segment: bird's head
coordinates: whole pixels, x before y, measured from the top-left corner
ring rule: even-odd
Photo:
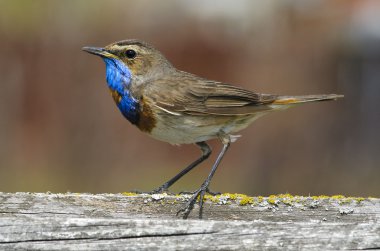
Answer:
[[[144,42],[133,39],[116,42],[108,45],[103,48],[97,47],[83,47],[82,49],[87,52],[102,57],[102,58],[106,64],[107,81],[110,87],[117,90],[121,88],[121,84],[127,86],[133,81],[141,83],[153,79],[174,69],[164,56],[156,49]]]

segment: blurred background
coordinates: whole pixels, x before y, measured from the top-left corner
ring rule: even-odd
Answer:
[[[82,46],[104,46],[112,42],[129,38],[137,38],[147,41],[163,52],[177,68],[211,79],[235,84],[258,92],[291,95],[334,93],[344,94],[345,98],[335,102],[315,103],[268,115],[258,120],[242,132],[243,137],[233,144],[212,181],[211,190],[262,196],[287,192],[300,195],[341,194],[355,196],[380,196],[380,11],[380,0],[293,0],[279,1],[275,0],[155,1],[100,1],[0,0],[0,191],[13,192],[17,191],[88,192],[95,193],[128,191],[135,189],[150,191],[169,179],[200,155],[199,149],[193,145],[174,146],[154,140],[138,130],[122,117],[109,94],[105,81],[105,66],[100,59],[81,51]],[[206,177],[221,145],[216,139],[210,143],[215,151],[211,158],[176,184],[172,191],[193,190],[198,187]]]

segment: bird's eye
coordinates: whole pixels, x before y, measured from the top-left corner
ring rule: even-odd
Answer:
[[[130,49],[125,52],[126,57],[131,59],[136,57],[136,51],[132,50],[130,50]]]

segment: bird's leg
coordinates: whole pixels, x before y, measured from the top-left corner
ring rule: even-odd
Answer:
[[[187,219],[188,216],[192,210],[193,209],[199,195],[199,219],[203,218],[202,217],[203,209],[203,200],[204,196],[208,189],[208,187],[213,176],[219,164],[230,145],[231,141],[230,137],[228,135],[228,138],[224,138],[223,141],[223,147],[216,160],[212,168],[212,169],[207,178],[203,183],[200,188],[196,191],[195,191],[193,195],[185,205],[184,208],[180,209],[177,213],[177,215],[182,213],[183,219]]]
[[[199,146],[202,152],[202,156],[196,160],[188,166],[175,176],[168,181],[166,182],[158,188],[152,191],[152,193],[161,193],[168,190],[169,187],[171,186],[182,177],[209,157],[211,153],[211,149],[207,143],[203,141],[204,142],[197,142],[196,145]]]

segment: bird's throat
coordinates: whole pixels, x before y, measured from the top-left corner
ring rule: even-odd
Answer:
[[[135,98],[130,91],[130,89],[132,82],[131,77],[131,73],[127,66],[121,61],[113,58],[102,58],[106,64],[106,78],[108,86],[110,90],[111,95],[117,106],[125,118],[135,125],[141,130],[145,132],[149,132],[153,129],[156,124],[156,121],[154,117],[151,109],[141,97],[138,99]]]
[[[127,66],[121,61],[117,59],[113,58],[103,58],[106,65],[106,78],[107,84],[110,90],[112,97],[122,114],[133,124],[137,124],[139,120],[139,104],[137,100],[132,96],[129,90],[131,83],[131,74]]]
[[[137,124],[139,122],[140,116],[139,114],[140,110],[140,106],[137,100],[131,96],[129,92],[128,91],[124,91],[123,95],[117,91],[110,88],[111,95],[120,111],[124,116],[127,119],[133,124]]]
[[[121,61],[117,59],[111,58],[103,58],[104,61],[106,65],[106,80],[108,85],[110,89],[117,91],[122,94],[123,93],[125,89],[129,89],[131,82],[131,73],[127,66]]]

